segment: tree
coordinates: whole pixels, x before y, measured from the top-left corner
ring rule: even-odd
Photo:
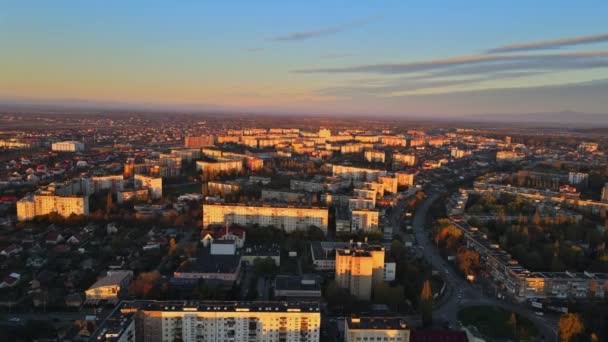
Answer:
[[[459,247],[456,258],[458,267],[466,276],[472,275],[476,275],[476,271],[479,267],[480,259],[479,253],[471,249],[464,247]]]
[[[146,272],[140,273],[138,277],[130,284],[128,291],[130,295],[143,298],[147,298],[151,293],[154,288],[158,286],[161,278],[160,272],[156,271]]]
[[[433,299],[431,286],[428,278],[424,283],[422,289],[420,299],[421,299],[420,304],[420,309],[422,317],[423,325],[427,327],[432,324],[432,299]]]
[[[563,341],[568,342],[575,336],[583,332],[584,328],[583,322],[578,314],[571,313],[567,313],[562,315],[559,320],[558,327],[560,337]]]
[[[512,328],[514,336],[516,336],[517,332],[517,321],[516,316],[514,312],[512,312],[508,321],[507,324]]]
[[[177,244],[175,238],[171,238],[171,239],[169,242],[169,248],[168,252],[169,256],[173,256],[176,253],[177,249]]]
[[[266,277],[268,278],[274,276],[278,272],[278,268],[275,263],[274,259],[269,257],[264,258],[256,258],[253,264],[255,272],[260,276]]]

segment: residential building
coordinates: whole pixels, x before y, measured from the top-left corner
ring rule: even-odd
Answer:
[[[578,150],[581,151],[590,152],[594,152],[598,150],[598,143],[584,142],[580,144],[579,143]]]
[[[162,198],[163,182],[162,177],[152,177],[140,174],[136,174],[134,177],[136,187],[148,189],[150,197],[153,199],[158,199]]]
[[[26,196],[17,202],[17,220],[22,221],[33,219],[36,216],[49,214],[54,212],[61,216],[66,218],[73,214],[78,215],[89,215],[89,196],[63,196],[48,194],[36,194],[32,196]]]
[[[416,165],[417,159],[415,155],[411,154],[404,154],[396,153],[392,156],[393,159],[393,163],[394,167],[398,167],[407,166],[411,167]]]
[[[83,142],[75,141],[65,141],[61,142],[57,142],[52,144],[51,147],[52,151],[63,152],[80,152],[84,151],[85,147],[84,143]]]
[[[387,172],[383,170],[364,168],[347,165],[328,164],[331,166],[333,175],[348,179],[374,181],[380,176],[384,176]]]
[[[360,317],[352,317],[346,318],[345,331],[345,342],[379,341],[388,342],[410,342],[410,330],[402,317],[388,316],[362,316]]]
[[[352,210],[351,217],[351,232],[364,231],[372,231],[378,229],[379,219],[379,212],[376,210],[359,209]]]
[[[589,177],[588,173],[576,172],[569,172],[568,177],[568,181],[570,185],[586,185],[588,181],[588,177]]]
[[[86,298],[88,301],[93,300],[104,300],[117,299],[121,291],[127,289],[133,277],[133,272],[129,270],[115,270],[111,271],[108,271],[106,275],[98,280],[90,287],[85,292]]]
[[[364,153],[365,160],[369,162],[378,163],[384,163],[385,161],[385,151],[367,150]]]
[[[214,144],[214,136],[210,135],[205,135],[207,136],[194,136],[186,137],[185,140],[185,147],[196,148],[198,148],[208,146],[213,146]]]
[[[358,243],[340,249],[336,249],[335,266],[335,280],[337,285],[342,288],[348,289],[351,294],[360,300],[371,300],[373,284],[378,284],[383,281],[385,251],[383,246]]]
[[[189,301],[142,301],[123,301],[102,324],[91,339],[95,341],[130,341],[167,342],[179,340],[186,342],[208,341],[215,342],[233,341],[266,342],[317,342],[320,338],[321,315],[319,303],[253,302]]]
[[[283,205],[253,205],[231,204],[203,204],[202,208],[203,212],[203,226],[205,229],[210,226],[219,225],[230,225],[235,224],[245,226],[257,224],[261,226],[273,226],[289,232],[302,229],[303,230],[307,229],[311,226],[315,226],[326,232],[328,221],[328,212],[327,208],[315,207],[299,207]]]
[[[394,173],[397,178],[397,182],[399,186],[410,186],[414,185],[414,173],[402,172],[399,171]]]

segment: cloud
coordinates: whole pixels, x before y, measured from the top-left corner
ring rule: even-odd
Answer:
[[[248,48],[244,49],[244,51],[249,52],[259,52],[264,50],[264,48],[260,47],[255,47],[253,48]]]
[[[380,97],[393,96],[401,93],[457,86],[472,85],[487,81],[492,81],[502,79],[509,79],[527,77],[539,74],[539,72],[498,72],[490,74],[472,77],[455,79],[437,78],[433,76],[426,76],[404,77],[396,79],[382,80],[372,80],[369,82],[363,82],[355,81],[346,85],[323,88],[316,91],[316,95],[326,96],[347,97],[352,98],[365,96]]]
[[[531,51],[551,49],[558,49],[564,47],[576,45],[596,43],[607,42],[608,40],[608,34],[599,34],[595,35],[583,36],[553,40],[535,42],[525,43],[519,43],[507,45],[487,50],[486,53],[490,54],[503,53],[516,52]]]
[[[298,41],[321,37],[330,35],[338,33],[354,28],[362,26],[379,19],[379,17],[369,17],[362,19],[356,20],[351,22],[335,26],[323,28],[316,30],[310,31],[294,32],[276,36],[269,40],[279,42],[292,41]]]
[[[353,54],[345,53],[343,54],[331,54],[321,55],[320,58],[325,59],[336,59],[349,57],[356,56]]]
[[[410,74],[452,69],[452,72],[462,67],[472,68],[476,67],[490,70],[525,70],[532,69],[536,70],[540,68],[554,70],[560,70],[604,67],[608,61],[608,51],[591,51],[587,52],[579,52],[552,54],[516,55],[476,55],[407,63],[389,63],[371,64],[343,67],[305,69],[292,70],[296,73],[362,73],[385,74]]]

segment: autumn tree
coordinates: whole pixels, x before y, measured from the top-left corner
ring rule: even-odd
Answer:
[[[173,256],[176,253],[177,249],[177,243],[175,239],[176,238],[171,238],[171,239],[169,242],[169,248],[168,252],[169,256]]]
[[[148,298],[151,294],[153,289],[155,289],[159,284],[161,277],[160,272],[156,271],[152,271],[150,272],[144,272],[140,273],[138,277],[130,284],[128,291],[130,296],[134,296],[140,298]]]
[[[431,286],[428,278],[423,284],[420,299],[420,309],[422,317],[423,325],[429,327],[432,323],[432,299],[433,299]]]
[[[466,276],[472,275],[476,275],[476,272],[479,267],[480,261],[480,257],[479,253],[474,250],[463,247],[459,247],[456,258],[458,267]]]
[[[575,336],[583,332],[584,328],[583,322],[578,314],[571,313],[567,313],[562,315],[559,320],[558,326],[560,338],[562,339],[562,341],[568,342]]]

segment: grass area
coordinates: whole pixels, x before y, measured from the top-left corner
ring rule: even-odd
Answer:
[[[521,341],[532,341],[538,335],[538,331],[532,322],[525,318],[512,312],[497,307],[483,306],[472,306],[461,310],[458,314],[459,321],[466,327],[473,326],[487,339],[494,340],[505,340],[507,339]],[[515,319],[513,323],[513,316]]]

